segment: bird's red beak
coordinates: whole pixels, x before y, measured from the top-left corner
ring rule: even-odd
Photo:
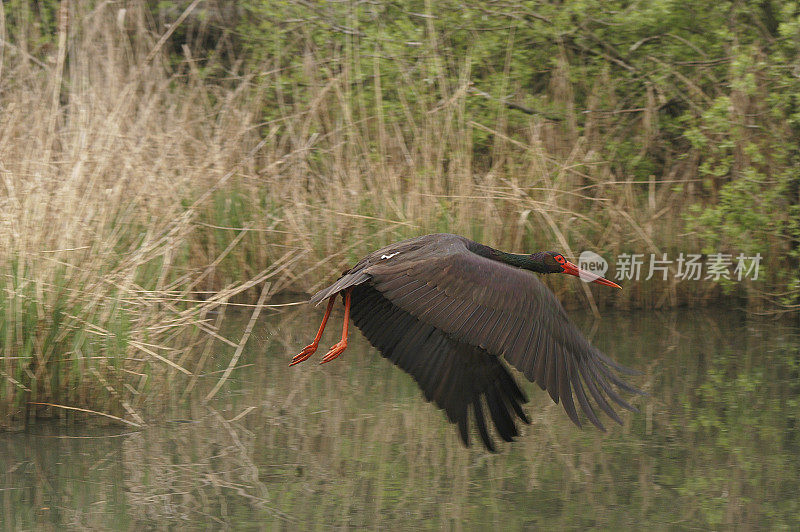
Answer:
[[[568,261],[562,265],[564,269],[563,273],[576,276],[587,282],[591,282],[621,289],[622,287],[617,284],[594,273],[579,268],[572,263]]]

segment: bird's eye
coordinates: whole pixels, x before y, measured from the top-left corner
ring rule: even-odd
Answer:
[[[557,255],[553,258],[557,259],[555,260],[561,264],[565,264],[566,261],[562,255]]]

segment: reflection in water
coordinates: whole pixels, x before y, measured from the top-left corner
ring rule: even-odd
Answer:
[[[290,369],[286,363],[314,332],[319,313],[304,309],[263,319],[231,377],[211,404],[202,405],[200,400],[221,375],[211,372],[197,388],[195,400],[176,408],[171,420],[139,432],[41,424],[22,434],[0,434],[0,526],[11,529],[57,526],[120,528],[192,526],[357,526],[443,528],[509,525],[516,527],[694,527],[795,528],[800,521],[800,441],[800,360],[796,329],[746,319],[735,313],[684,313],[610,314],[597,324],[593,341],[618,360],[645,373],[630,380],[651,395],[634,399],[641,414],[624,414],[625,426],[611,426],[608,433],[575,428],[562,410],[534,385],[527,385],[532,423],[518,440],[493,456],[477,446],[465,450],[441,412],[426,402],[411,379],[375,353],[356,332],[347,352],[334,363],[319,367],[313,359]],[[225,369],[232,353],[220,347],[214,370]],[[229,335],[241,334],[244,323],[230,323]],[[335,326],[323,342],[335,343]],[[581,323],[583,330],[593,330],[588,316]]]

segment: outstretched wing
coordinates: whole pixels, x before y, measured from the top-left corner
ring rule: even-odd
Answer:
[[[354,323],[380,353],[412,376],[419,385],[428,401],[432,401],[444,411],[451,422],[457,424],[460,436],[465,444],[469,446],[469,410],[471,410],[482,441],[490,451],[496,450],[486,427],[483,403],[488,407],[488,413],[501,438],[510,442],[518,433],[514,417],[529,422],[520,405],[528,400],[501,361],[482,348],[454,339],[432,325],[420,320],[393,304],[379,292],[368,284],[352,285],[351,317]]]
[[[348,275],[368,276],[370,284],[382,294],[393,306],[418,319],[421,324],[440,332],[441,336],[459,344],[472,346],[492,355],[503,356],[529,379],[547,391],[556,403],[560,402],[574,423],[581,427],[573,399],[573,395],[589,420],[601,430],[605,430],[597,415],[589,398],[612,419],[621,423],[609,400],[627,409],[635,411],[616,391],[615,387],[634,393],[641,393],[620,379],[611,369],[626,373],[635,373],[617,364],[590,344],[568,317],[554,294],[530,272],[488,259],[469,251],[466,241],[450,242],[445,251],[440,246],[432,253],[419,253],[402,261],[382,260],[366,266]]]

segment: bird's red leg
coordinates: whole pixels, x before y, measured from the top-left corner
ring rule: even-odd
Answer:
[[[311,344],[305,347],[300,353],[293,357],[290,366],[297,364],[305,360],[315,353],[332,309],[335,301],[338,294],[333,295],[335,296],[330,297],[323,319],[317,334]]]
[[[347,347],[347,342],[349,319],[351,300],[351,289],[346,289],[344,296],[344,300],[345,308],[343,329],[341,341],[334,345],[330,349],[323,358],[320,363],[321,364],[331,361],[338,357]]]

